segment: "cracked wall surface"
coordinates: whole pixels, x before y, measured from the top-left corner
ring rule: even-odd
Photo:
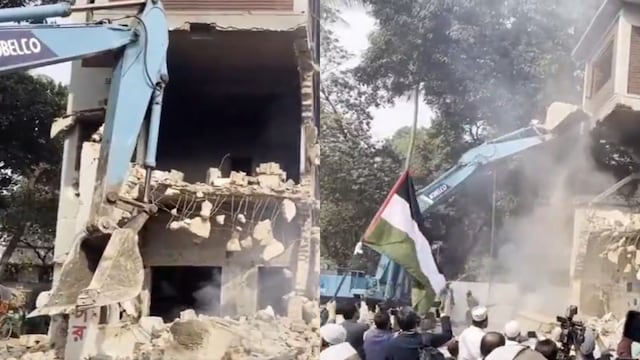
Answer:
[[[590,315],[601,316],[605,313],[612,312],[621,319],[629,308],[636,308],[640,299],[638,295],[640,288],[640,256],[636,256],[640,249],[640,214],[636,208],[620,206],[605,206],[591,207],[581,206],[576,209],[575,214],[574,237],[571,263],[572,295],[572,303],[580,304],[581,312]]]

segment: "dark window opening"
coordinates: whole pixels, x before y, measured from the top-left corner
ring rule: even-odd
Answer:
[[[295,40],[289,32],[245,32],[211,31],[206,38],[194,38],[190,31],[170,31],[169,61],[168,65],[171,76],[164,95],[157,154],[157,168],[164,170],[174,169],[183,172],[185,181],[192,182],[204,181],[208,168],[218,167],[225,178],[233,169],[251,174],[260,163],[278,162],[291,180],[298,182],[300,177],[300,133],[302,110],[298,65],[293,45]],[[222,53],[216,49],[226,48]]]
[[[287,311],[286,299],[285,295],[289,294],[293,290],[292,279],[287,275],[291,273],[284,267],[260,267],[258,271],[259,290],[258,293],[258,307],[261,309],[271,306],[276,314],[281,315],[286,315]]]
[[[592,80],[591,95],[597,94],[611,78],[613,73],[613,61],[614,41],[610,41],[604,50],[592,64]]]
[[[192,309],[197,313],[211,316],[220,315],[221,289],[221,267],[202,267],[188,266],[178,267],[152,267],[151,283],[152,281],[150,312],[151,316],[161,316],[165,322],[170,322],[179,317],[181,311]]]
[[[247,174],[252,174],[252,170],[253,162],[252,158],[248,157],[231,157],[230,164],[231,171],[243,172]]]
[[[632,292],[633,290],[633,284],[631,282],[627,282],[626,285],[626,291],[628,292]]]

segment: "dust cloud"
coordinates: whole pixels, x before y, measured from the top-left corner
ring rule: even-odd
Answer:
[[[569,293],[569,272],[573,235],[575,199],[588,200],[598,193],[584,193],[584,189],[605,189],[616,182],[614,176],[598,170],[590,151],[591,137],[582,133],[577,144],[573,145],[570,153],[560,161],[556,161],[560,154],[548,154],[556,159],[547,159],[547,163],[530,162],[525,165],[527,182],[532,186],[544,189],[530,212],[506,219],[498,234],[499,242],[506,245],[497,250],[493,277],[495,281],[513,283],[519,286],[523,295],[518,306],[524,310],[550,314],[562,314],[568,305]]]

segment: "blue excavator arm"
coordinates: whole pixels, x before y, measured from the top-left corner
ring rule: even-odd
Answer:
[[[53,288],[45,309],[55,313],[71,306],[87,307],[108,305],[132,299],[140,293],[143,281],[142,262],[138,247],[137,234],[151,214],[158,210],[155,206],[148,203],[151,169],[155,167],[158,134],[164,88],[168,81],[167,56],[169,29],[163,6],[159,0],[127,0],[115,2],[74,7],[66,3],[31,7],[0,9],[0,23],[19,23],[15,25],[0,26],[0,73],[24,70],[79,59],[106,52],[113,52],[116,62],[113,71],[104,122],[104,129],[89,220],[85,230],[77,238],[62,268],[58,283]],[[113,8],[136,7],[138,12],[131,16],[131,26],[111,24],[107,22],[55,25],[21,25],[23,21],[69,16],[72,12]],[[148,126],[144,140],[146,176],[143,199],[120,198],[119,193],[129,173],[132,157],[144,126]],[[88,235],[110,235],[94,274],[90,272],[86,257],[80,256],[80,244],[88,239]],[[131,220],[123,226],[119,226],[119,216],[123,211],[129,214]],[[97,236],[98,242],[105,237]]]
[[[456,187],[464,182],[481,168],[486,165],[495,163],[513,156],[545,142],[549,140],[551,136],[546,129],[536,126],[530,126],[513,132],[482,144],[466,152],[460,159],[457,164],[430,184],[416,192],[419,206],[423,214],[426,214],[432,206],[442,202],[454,191]]]
[[[484,143],[467,151],[453,167],[427,186],[417,191],[418,204],[422,214],[426,215],[437,205],[442,203],[454,193],[457,186],[462,184],[484,167],[510,158],[550,140],[552,135],[548,130],[539,126],[533,125],[515,131]],[[405,276],[403,268],[384,255],[381,255],[380,265],[376,273],[376,280],[385,285],[384,298],[405,298],[411,294],[398,294],[397,282],[392,279]]]
[[[512,157],[523,152],[546,142],[551,139],[552,135],[548,130],[539,126],[533,125],[515,131],[479,145],[463,154],[457,164],[430,184],[417,191],[418,205],[423,215],[428,214],[437,205],[442,203],[454,193],[455,189],[484,167]],[[407,303],[407,297],[410,297],[406,274],[403,268],[382,253],[378,264],[375,276],[372,281],[376,286],[366,290],[352,288],[351,293],[366,293],[370,299],[380,300],[391,299],[397,300],[401,303]],[[327,286],[322,297],[330,297],[340,289],[345,280],[338,277],[330,280],[326,274],[323,279],[328,284],[337,284],[337,286]]]
[[[101,8],[138,5],[142,10],[132,17],[133,25],[129,26],[106,23],[51,25],[10,25],[0,27],[0,73],[25,70],[87,57],[109,51],[119,50],[112,78],[105,118],[104,133],[91,212],[92,216],[88,228],[104,233],[110,233],[117,227],[111,217],[113,205],[120,200],[117,195],[128,173],[130,162],[147,112],[151,106],[146,142],[145,167],[150,169],[155,167],[158,134],[163,92],[168,79],[166,56],[168,45],[168,25],[162,4],[156,0],[143,1],[128,1],[124,4],[112,3]],[[21,8],[0,9],[0,22],[16,22],[68,16],[76,9],[68,3]],[[136,205],[145,210],[154,210],[142,202]],[[150,177],[148,175],[144,188],[148,190]],[[90,8],[85,6],[76,10],[86,10]]]

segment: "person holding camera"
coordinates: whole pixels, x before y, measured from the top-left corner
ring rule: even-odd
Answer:
[[[385,348],[383,360],[420,360],[425,358],[429,358],[435,360],[444,360],[444,355],[436,349],[447,343],[453,336],[450,319],[447,315],[441,316],[442,333],[436,333],[431,332],[423,333],[418,332],[418,327],[421,321],[420,317],[409,305],[397,310],[395,317],[400,330],[400,332],[388,342]]]

